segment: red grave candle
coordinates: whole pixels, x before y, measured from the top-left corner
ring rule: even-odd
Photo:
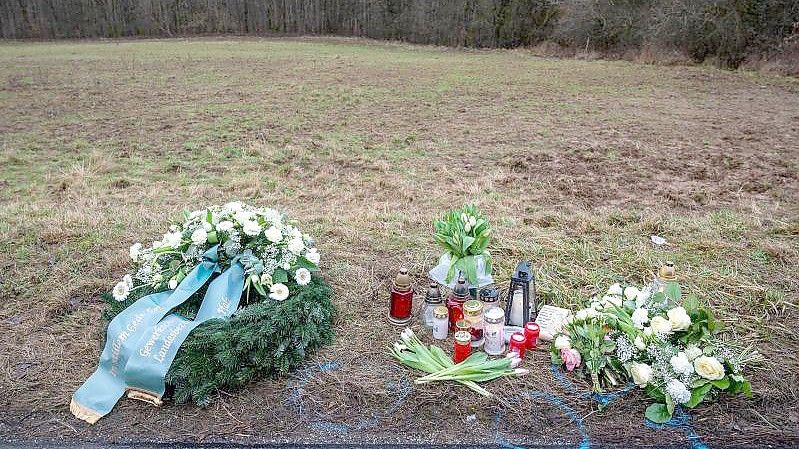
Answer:
[[[413,300],[413,291],[407,269],[401,268],[392,286],[390,295],[389,316],[389,320],[394,324],[400,325],[406,323],[410,320]]]
[[[531,350],[536,348],[537,342],[540,332],[540,328],[538,324],[534,322],[528,322],[524,328],[524,335],[527,341],[527,345],[526,348]]]
[[[515,332],[510,339],[508,350],[510,352],[512,351],[517,352],[520,358],[524,358],[527,345],[527,340],[522,332]]]
[[[454,353],[453,358],[454,363],[458,364],[465,360],[470,356],[471,352],[471,334],[467,331],[459,331],[455,333]]]
[[[464,278],[460,277],[457,284],[456,284],[446,302],[449,315],[449,328],[451,332],[456,332],[456,322],[464,318],[464,312],[463,307],[465,302],[470,299],[469,289]]]

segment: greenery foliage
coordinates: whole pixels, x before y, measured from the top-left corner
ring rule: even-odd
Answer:
[[[259,300],[251,302],[245,290],[241,308],[228,320],[211,320],[197,327],[182,345],[166,377],[167,384],[174,388],[173,398],[178,403],[193,402],[202,407],[210,404],[218,390],[236,390],[255,379],[286,374],[299,366],[307,356],[333,340],[334,332],[332,327],[335,311],[331,299],[333,289],[322,279],[314,275],[310,284],[293,288],[289,297],[285,301]],[[102,296],[110,306],[103,315],[109,320],[145,293],[140,292],[119,303],[109,294]],[[201,290],[175,311],[191,318],[198,310],[205,288]]]

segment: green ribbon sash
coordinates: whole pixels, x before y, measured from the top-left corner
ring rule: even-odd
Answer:
[[[203,255],[203,261],[192,270],[175,290],[152,294],[141,298],[121,312],[109,323],[106,342],[97,369],[73,395],[69,410],[76,416],[92,424],[111,411],[117,402],[127,391],[129,397],[143,400],[160,405],[165,388],[164,378],[181,345],[192,330],[207,320],[228,318],[238,307],[244,283],[244,269],[238,261],[234,260],[230,267],[213,280],[209,286],[194,321],[169,312],[184,302],[203,286],[219,268],[217,253],[218,246],[214,246]]]

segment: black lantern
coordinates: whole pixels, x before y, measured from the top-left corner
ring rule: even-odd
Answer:
[[[535,315],[533,321],[537,315],[537,302],[534,275],[532,271],[530,262],[524,261],[520,261],[517,265],[516,269],[511,278],[510,284],[507,295],[506,323],[510,323],[511,312],[513,304],[513,295],[516,289],[521,289],[523,297],[523,321],[522,326],[530,321],[530,300],[532,297],[533,310]],[[532,292],[530,288],[532,285]]]

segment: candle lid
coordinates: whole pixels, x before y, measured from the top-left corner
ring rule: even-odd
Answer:
[[[400,267],[399,272],[394,281],[394,284],[398,290],[407,290],[410,288],[411,282],[410,276],[408,274],[408,270],[404,267]]]
[[[664,281],[674,281],[676,278],[676,271],[674,267],[674,263],[671,261],[666,261],[665,265],[661,266],[658,272],[658,276]]]
[[[465,312],[472,314],[476,314],[482,309],[483,305],[480,301],[474,300],[470,300],[465,302],[463,306],[464,312]]]
[[[497,302],[499,299],[499,292],[496,288],[488,287],[490,288],[485,288],[480,291],[480,299],[484,302]]]
[[[505,316],[504,312],[501,308],[497,307],[492,307],[486,311],[484,317],[486,322],[492,324],[503,323]]]
[[[518,342],[522,342],[526,341],[526,337],[520,332],[515,332],[511,337],[512,340]]]
[[[440,291],[436,282],[430,282],[425,298],[426,302],[431,303],[440,303],[442,300]]]
[[[470,296],[468,285],[466,283],[466,279],[462,276],[460,276],[456,284],[453,289],[453,293],[456,297],[463,298]]]
[[[454,336],[455,340],[457,343],[466,344],[470,344],[471,342],[472,337],[470,333],[466,331],[457,331]]]
[[[433,309],[433,314],[435,318],[447,318],[448,316],[448,309],[444,306],[438,306]]]
[[[467,330],[471,327],[469,322],[465,319],[461,319],[456,321],[456,328],[463,330]]]
[[[532,331],[538,331],[540,330],[540,326],[535,322],[529,322],[525,324],[525,329]]]

